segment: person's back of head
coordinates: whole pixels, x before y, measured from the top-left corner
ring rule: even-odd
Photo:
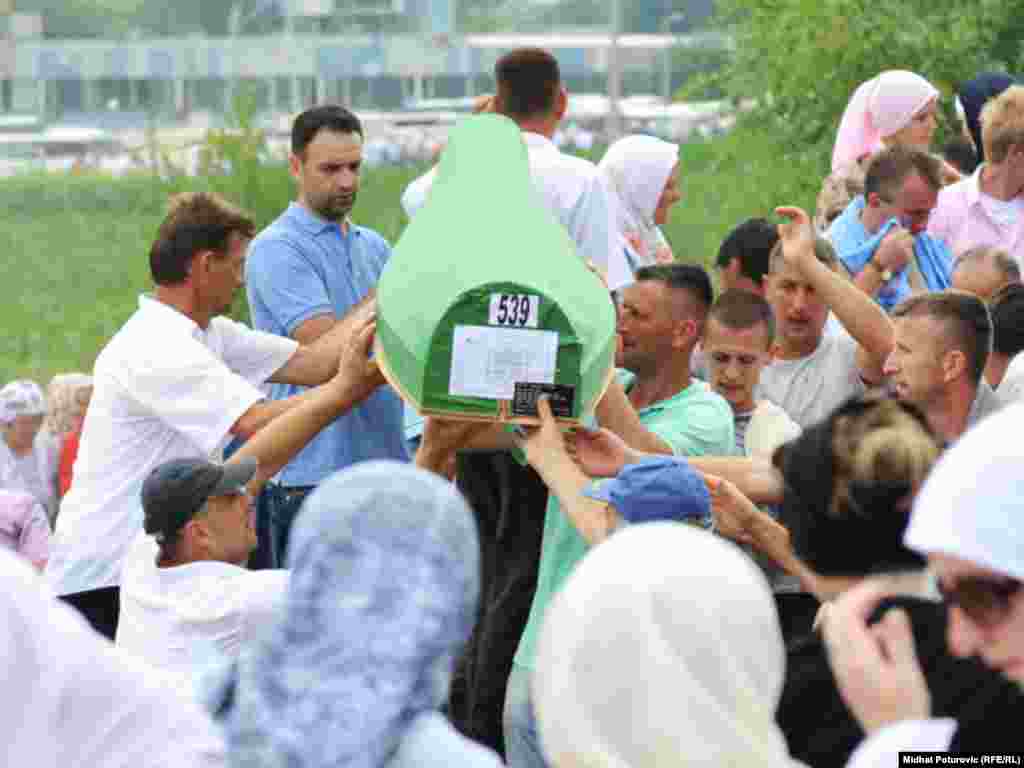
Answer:
[[[719,268],[725,290],[740,288],[763,292],[763,281],[769,270],[769,258],[772,250],[779,240],[777,227],[764,218],[749,218],[732,229],[721,244],[716,260],[716,266]]]
[[[562,84],[558,62],[550,52],[538,48],[520,48],[505,54],[495,64],[496,91],[495,110],[517,122],[560,118],[559,109],[564,110]]]
[[[986,306],[977,296],[959,291],[947,291],[940,293],[917,294],[900,303],[891,314],[896,324],[898,346],[900,342],[900,321],[926,318],[933,321],[931,338],[937,346],[935,350],[944,374],[947,368],[956,369],[954,377],[944,377],[944,381],[954,381],[963,378],[974,388],[979,385],[989,356],[992,340],[992,321]]]
[[[794,551],[819,577],[862,577],[875,573],[922,569],[925,560],[904,546],[902,538],[909,520],[912,499],[938,456],[940,446],[922,414],[913,405],[869,395],[844,403],[827,420],[805,430],[800,437],[777,450],[773,461],[782,474],[785,492],[780,518],[790,532]]]
[[[942,188],[942,168],[940,160],[927,152],[914,148],[897,145],[885,149],[875,155],[868,168],[865,178],[864,194],[866,198],[875,193],[882,201],[891,202],[898,193],[907,178],[912,175],[919,175],[929,189],[936,191]]]
[[[1006,160],[1012,147],[1017,147],[1019,151],[1024,151],[1024,86],[1013,85],[985,104],[981,112],[980,118],[982,139],[986,161],[999,165]]]
[[[255,233],[255,224],[247,214],[212,192],[189,192],[171,197],[168,214],[161,224],[150,250],[150,263],[152,279],[157,286],[169,286],[183,283],[189,278],[193,257],[202,252],[210,252],[221,259],[227,256],[232,238],[251,239]]]
[[[946,143],[942,149],[942,155],[945,160],[963,175],[968,176],[973,174],[979,164],[979,159],[972,143],[964,137],[956,137]]]

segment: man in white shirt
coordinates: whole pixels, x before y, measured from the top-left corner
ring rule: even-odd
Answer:
[[[893,345],[893,327],[885,313],[873,300],[838,273],[838,261],[831,245],[820,237],[815,240],[814,249],[786,252],[780,245],[773,249],[766,296],[774,311],[777,333],[774,359],[761,373],[759,393],[779,406],[803,429],[822,420],[847,399],[864,391],[866,385],[881,382],[881,368]],[[825,334],[824,329],[830,309],[843,328],[835,334]],[[802,211],[796,220],[803,226]]]
[[[274,614],[283,597],[288,582],[286,570],[248,571],[244,566],[257,542],[250,509],[264,484],[327,425],[351,408],[354,394],[366,387],[364,380],[379,375],[369,355],[374,325],[370,320],[362,328],[356,344],[344,352],[338,372],[330,382],[314,390],[313,396],[263,428],[223,465],[200,458],[182,458],[163,463],[150,472],[142,485],[143,530],[133,543],[124,564],[120,597],[120,617],[116,640],[118,645],[190,687],[193,673],[212,649],[222,656],[234,656]]]
[[[480,111],[492,111],[510,118],[519,125],[525,142],[533,181],[541,200],[563,225],[576,245],[579,255],[595,264],[605,274],[609,288],[614,291],[633,281],[632,274],[623,251],[618,246],[611,200],[595,165],[585,159],[562,153],[552,140],[568,108],[568,94],[561,81],[557,62],[549,52],[540,49],[525,48],[512,51],[499,59],[495,66],[496,96],[480,103]],[[409,184],[402,196],[402,206],[410,219],[428,200],[437,169],[433,169]]]
[[[338,372],[340,350],[351,347],[353,336],[373,314],[371,304],[310,346],[300,346],[294,341],[255,331],[220,315],[228,310],[242,282],[246,246],[254,231],[253,222],[242,212],[211,193],[194,193],[176,197],[151,249],[149,262],[156,287],[154,295],[140,297],[139,309],[102,350],[95,363],[93,396],[84,425],[72,486],[63,501],[45,577],[56,593],[83,613],[97,631],[112,639],[116,630],[122,561],[141,526],[140,489],[151,468],[171,459],[212,456],[222,448],[230,434],[248,438],[270,421],[314,396],[311,392],[282,401],[267,401],[259,387],[268,381],[318,386]],[[363,399],[384,380],[377,374],[352,396],[355,403]]]

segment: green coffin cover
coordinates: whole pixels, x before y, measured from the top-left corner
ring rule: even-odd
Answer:
[[[419,412],[496,419],[510,415],[502,406],[518,380],[571,387],[573,421],[592,411],[606,384],[614,361],[615,312],[606,287],[577,254],[569,235],[538,198],[530,174],[527,151],[517,125],[503,116],[483,115],[466,119],[453,128],[426,204],[412,219],[395,247],[378,287],[377,355],[387,378]]]

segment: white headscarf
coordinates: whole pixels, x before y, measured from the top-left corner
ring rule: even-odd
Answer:
[[[641,267],[654,263],[655,249],[659,241],[654,216],[661,195],[679,159],[679,145],[648,135],[630,135],[616,141],[608,149],[597,166],[610,193],[615,210],[616,227],[624,245],[628,245],[626,235],[637,234],[646,247],[647,253],[639,254]]]
[[[0,424],[9,424],[14,421],[17,416],[24,415],[30,416],[45,415],[47,410],[45,396],[40,386],[30,379],[12,381],[0,389]]]
[[[8,551],[0,551],[0,676],[5,704],[0,722],[0,756],[4,765],[38,768],[63,768],[67,766],[163,768],[170,765],[188,768],[223,765],[224,741],[193,700],[181,696],[165,679],[141,663],[123,655],[97,634],[69,607],[57,602],[43,587],[38,575]]]
[[[785,653],[774,602],[766,580],[756,566],[736,546],[684,523],[650,523],[624,529],[590,552],[575,570],[548,610],[539,640],[533,687],[541,743],[549,764],[604,768],[661,768],[665,766],[793,766],[774,716],[784,681]]]
[[[1005,408],[970,430],[942,456],[917,496],[905,539],[906,545],[923,553],[939,553],[954,556],[1017,579],[1024,579],[1024,450],[1019,436],[1024,428],[1024,405],[1018,404]]]
[[[926,79],[912,72],[900,70],[889,70],[860,85],[855,91],[842,116],[832,156],[832,171],[835,172],[882,148],[881,140],[896,133],[909,124],[915,115],[940,94],[938,90]]]

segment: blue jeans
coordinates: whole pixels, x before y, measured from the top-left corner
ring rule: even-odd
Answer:
[[[314,488],[310,487],[294,487],[276,486],[273,491],[274,498],[269,511],[271,556],[274,568],[285,568],[290,529],[304,501]]]
[[[506,762],[508,768],[548,768],[541,750],[530,689],[531,670],[514,664],[507,683],[503,718]]]

